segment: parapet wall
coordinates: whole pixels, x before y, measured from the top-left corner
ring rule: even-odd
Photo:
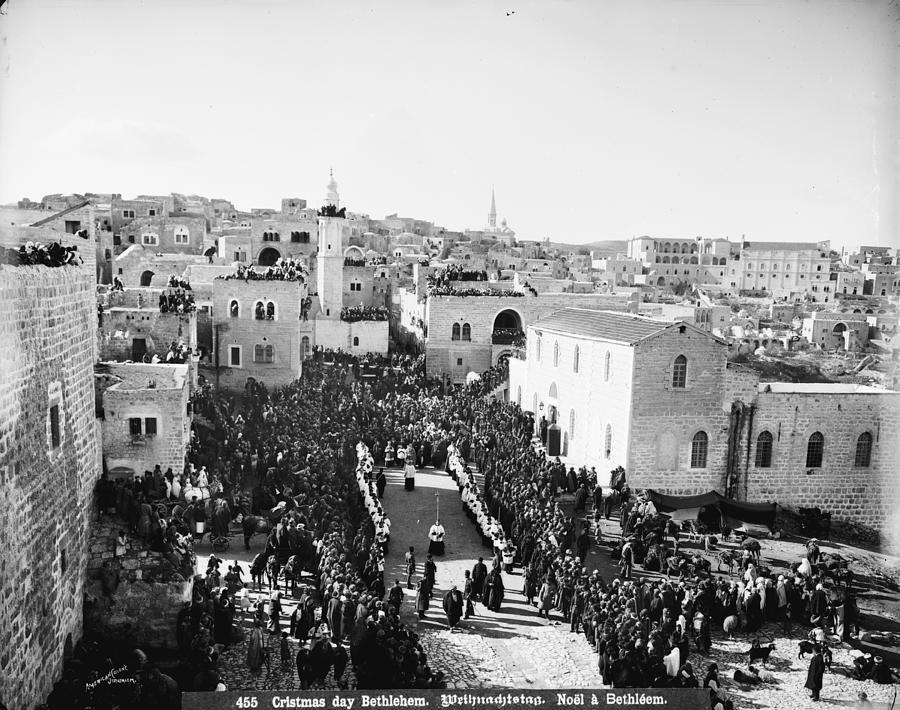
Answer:
[[[61,673],[64,648],[78,641],[82,633],[82,603],[94,485],[100,474],[99,428],[94,416],[93,364],[96,339],[96,277],[91,244],[80,239],[85,265],[54,267],[0,265],[0,507],[4,512],[0,526],[2,565],[0,620],[0,697],[11,707],[31,708],[44,700]],[[69,235],[54,233],[57,240],[67,244]]]

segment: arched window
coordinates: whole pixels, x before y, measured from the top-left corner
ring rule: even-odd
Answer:
[[[809,438],[807,447],[806,468],[818,468],[822,466],[824,449],[824,436],[819,432],[815,432]]]
[[[559,344],[555,340],[554,344],[553,355],[553,365],[554,367],[558,366],[559,358]]]
[[[240,309],[239,302],[235,299],[230,302],[229,311],[230,309],[230,316],[235,318],[239,317],[240,313]]]
[[[684,355],[680,355],[675,358],[673,369],[672,388],[686,388],[687,359]]]
[[[464,323],[462,327],[462,341],[471,341],[471,327],[469,323]]]
[[[605,459],[609,459],[611,457],[612,439],[612,433],[611,424],[607,424],[605,431],[604,444],[604,455]]]
[[[767,468],[771,467],[772,458],[773,438],[771,433],[767,431],[762,431],[757,438],[756,455],[756,466],[759,468]]]
[[[254,362],[264,362],[264,346],[261,344],[256,344],[254,347]]]
[[[275,306],[274,302],[269,301],[266,306],[266,319],[271,320],[275,320]]]
[[[460,340],[461,334],[460,336],[461,330],[459,323],[454,323],[452,327],[452,334],[451,338],[454,342]]]
[[[254,307],[254,311],[255,319],[260,320],[265,319],[265,307],[262,301],[258,301]]]
[[[270,344],[265,346],[264,354],[265,362],[270,363],[274,362],[274,346]]]
[[[359,338],[358,336],[354,336],[353,341],[353,346],[359,346]]]
[[[611,355],[610,351],[606,351],[604,359],[604,381],[609,381],[611,364]]]
[[[574,409],[570,410],[569,425],[569,439],[574,441],[575,435],[575,422],[576,414]]]
[[[536,361],[540,361],[541,359],[542,338],[539,334],[535,341]]]
[[[189,243],[189,230],[185,227],[180,225],[176,226],[173,232],[175,244],[179,244],[184,245]]]
[[[573,363],[573,371],[578,374],[579,371],[579,366],[580,350],[578,345],[576,345],[574,350]]]
[[[870,467],[873,438],[869,432],[864,432],[857,438],[854,466],[858,468],[865,468]]]
[[[311,351],[310,340],[308,336],[304,336],[301,340],[302,356],[303,359],[307,359],[310,355]]]
[[[707,464],[708,442],[708,435],[703,431],[699,431],[693,436],[691,447],[691,468],[706,468]]]

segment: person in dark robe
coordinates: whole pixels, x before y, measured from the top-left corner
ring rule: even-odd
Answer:
[[[380,468],[376,478],[376,484],[377,494],[380,500],[384,495],[387,483],[383,468]]]
[[[499,612],[504,596],[504,586],[501,572],[496,566],[489,574],[486,580],[485,588],[487,593],[485,604],[490,611]]]
[[[473,583],[470,571],[466,570],[464,573],[465,577],[463,594],[465,602],[465,607],[464,618],[466,619],[475,614],[474,604],[475,594],[473,588]]]
[[[456,584],[445,594],[443,601],[443,608],[448,621],[448,627],[451,629],[456,628],[463,614],[463,597]]]
[[[815,626],[825,627],[825,617],[828,606],[828,601],[827,596],[821,584],[817,584],[810,601],[810,622]]]
[[[820,693],[823,686],[823,678],[825,669],[825,665],[821,646],[816,643],[814,655],[811,658],[805,686],[812,700],[815,701],[820,701]]]
[[[428,554],[424,567],[424,571],[423,575],[427,586],[426,594],[427,593],[430,600],[432,593],[436,578],[436,565],[431,554]]]
[[[429,602],[430,596],[428,588],[428,584],[426,579],[418,580],[416,592],[416,611],[420,619],[424,618],[425,614],[429,607]]]
[[[479,557],[477,563],[473,566],[472,573],[472,590],[474,599],[478,599],[482,596],[484,588],[484,583],[488,573],[487,567],[484,562],[482,557]]]
[[[290,618],[290,635],[302,643],[306,641],[311,623],[311,620],[306,612],[305,603],[298,603],[293,612]]]
[[[342,618],[341,607],[341,601],[337,592],[335,590],[328,602],[326,613],[328,622],[331,632],[332,637],[336,639],[341,639],[341,633]]]

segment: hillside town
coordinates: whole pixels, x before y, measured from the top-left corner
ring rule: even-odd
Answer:
[[[518,239],[490,190],[484,226],[457,231],[414,216],[374,218],[343,205],[333,172],[320,199],[285,197],[278,207],[240,210],[228,199],[189,195],[53,194],[0,208],[2,327],[2,496],[11,515],[2,526],[4,598],[23,600],[0,610],[0,702],[9,708],[178,707],[180,692],[251,689],[563,687],[706,688],[713,708],[804,707],[809,700],[888,702],[900,668],[900,436],[900,255],[892,248],[732,236],[640,236],[580,245]]]

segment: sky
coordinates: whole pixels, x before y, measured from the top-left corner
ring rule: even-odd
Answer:
[[[167,0],[8,0],[0,20],[0,203],[57,192],[188,193],[231,199],[239,209],[278,206],[282,197],[302,197],[319,206],[332,167],[347,209],[379,218],[391,213],[431,220],[449,229],[485,227],[493,185],[499,213],[521,238],[579,243],[640,235],[798,241],[832,240],[835,245],[900,245],[900,88],[900,1],[688,0],[451,1]]]

